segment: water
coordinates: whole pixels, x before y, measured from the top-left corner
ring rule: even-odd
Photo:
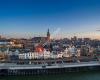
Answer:
[[[12,76],[4,77],[0,77],[0,80],[100,80],[100,71],[92,71],[90,72],[78,72],[68,73],[62,74],[52,75],[48,75],[34,76]]]

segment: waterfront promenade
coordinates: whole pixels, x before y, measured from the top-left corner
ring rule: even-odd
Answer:
[[[27,65],[29,64],[23,64],[23,65],[12,63],[1,63],[0,65],[0,69],[44,69],[57,68],[66,68],[79,67],[92,66],[100,66],[100,62],[98,61],[89,61],[91,62],[87,62],[73,63],[60,63],[62,64],[55,63],[50,65],[44,64],[36,64],[38,65],[31,64]]]
[[[52,74],[59,74],[69,72],[85,71],[96,70],[100,70],[100,63],[99,59],[91,58],[87,57],[83,58],[79,59],[81,58],[72,57],[74,58],[68,58],[70,59],[65,58],[61,59],[49,59],[33,60],[16,60],[5,62],[7,61],[0,62],[0,75],[37,75]]]

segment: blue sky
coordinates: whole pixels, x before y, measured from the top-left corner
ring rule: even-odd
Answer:
[[[92,33],[96,35],[99,35],[99,32],[96,32],[97,29],[100,29],[100,0],[0,0],[0,34],[3,34],[10,37],[22,37],[24,36],[29,37],[40,36],[45,35],[48,28],[50,29],[52,35],[54,35],[54,37],[59,34],[61,38],[62,37],[69,36],[73,36],[73,34],[79,34],[84,36],[84,33],[90,34]]]

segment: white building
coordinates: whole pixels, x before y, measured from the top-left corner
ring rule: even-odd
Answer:
[[[19,55],[19,59],[25,59],[25,54],[24,53],[20,53]]]
[[[69,48],[69,52],[73,55],[76,55],[77,51],[75,47],[73,46]]]
[[[70,52],[68,48],[66,48],[63,53],[63,57],[71,57],[71,56]]]
[[[50,58],[50,51],[48,51],[44,50],[43,53],[43,58],[46,59]]]
[[[40,53],[36,52],[21,53],[19,55],[19,59],[44,59],[42,58],[46,59],[50,58],[50,51],[48,51],[44,50],[44,51]]]
[[[35,58],[35,54],[32,52],[29,52],[25,53],[20,53],[19,55],[19,59],[34,59]]]
[[[58,55],[57,53],[57,58],[62,58],[63,57],[63,53],[59,53]]]
[[[57,55],[52,53],[50,54],[50,58],[56,59],[57,57]]]
[[[77,57],[80,57],[81,55],[81,49],[77,49]]]

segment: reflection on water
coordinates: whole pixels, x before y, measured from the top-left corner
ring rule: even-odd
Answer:
[[[4,77],[0,77],[0,80],[100,80],[100,71],[92,71],[90,72],[78,72],[68,73],[62,74],[52,75],[48,75],[34,76],[12,76]]]

